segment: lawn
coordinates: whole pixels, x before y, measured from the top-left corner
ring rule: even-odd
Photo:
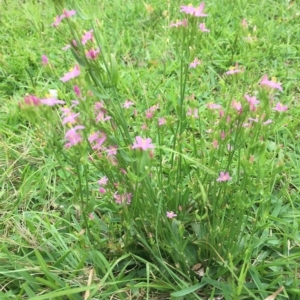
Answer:
[[[254,299],[300,299],[300,178],[300,106],[300,44],[300,7],[295,0],[211,0],[187,3],[177,0],[112,0],[27,0],[1,0],[0,8],[0,205],[0,300],[29,300],[163,299],[223,299],[227,300]]]

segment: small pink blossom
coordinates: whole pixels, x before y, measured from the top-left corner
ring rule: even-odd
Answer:
[[[142,130],[147,130],[148,128],[147,124],[143,124],[141,127]]]
[[[97,110],[103,110],[104,106],[104,102],[96,102],[94,105],[94,109]]]
[[[222,106],[218,104],[210,103],[208,105],[207,103],[207,108],[210,109],[218,109],[222,108]]]
[[[238,63],[235,63],[237,64],[233,67],[231,67],[228,69],[230,70],[225,73],[226,75],[230,75],[243,72],[244,70],[239,68]]]
[[[220,135],[222,140],[224,140],[226,138],[226,134],[223,130]]]
[[[246,19],[244,18],[241,22],[242,27],[247,28],[248,28],[248,24]]]
[[[228,181],[232,179],[232,177],[230,177],[229,172],[223,173],[225,172],[220,172],[220,177],[216,180],[219,182],[223,182]]]
[[[109,116],[105,116],[105,113],[101,110],[100,112],[99,110],[98,116],[97,114],[96,121],[97,123],[101,121],[102,122],[104,122],[109,120],[112,118]]]
[[[99,191],[101,194],[105,194],[106,193],[106,189],[102,187],[101,188],[100,186]]]
[[[70,148],[70,147],[75,145],[82,141],[82,138],[79,132],[76,131],[86,128],[85,127],[81,125],[78,125],[73,128],[67,131],[65,135],[65,139],[68,141],[65,145],[66,148]]]
[[[288,110],[288,106],[284,106],[282,103],[278,102],[274,108],[272,109],[279,112],[283,112]]]
[[[47,98],[45,99],[41,99],[40,101],[41,103],[49,106],[53,106],[57,104],[65,104],[65,101],[60,100],[53,98]]]
[[[62,124],[65,125],[67,123],[72,124],[76,123],[76,118],[81,114],[79,113],[74,113],[73,112],[69,113],[66,117],[63,118]]]
[[[165,124],[166,123],[166,119],[164,118],[159,118],[158,121],[158,125],[161,126]]]
[[[235,109],[240,113],[242,113],[242,107],[241,103],[236,101],[237,100],[233,100],[231,104],[231,106]]]
[[[64,51],[66,51],[71,48],[71,45],[68,44],[61,49]]]
[[[131,100],[126,100],[122,106],[123,107],[127,109],[129,109],[130,106],[134,105],[134,102],[130,101]]]
[[[219,144],[218,145],[218,140],[214,139],[212,143],[213,146],[216,150],[218,148]]]
[[[168,219],[169,217],[171,219],[176,217],[178,215],[176,214],[172,211],[168,212],[167,210],[166,214]]]
[[[209,15],[203,13],[204,7],[205,7],[205,3],[203,2],[198,6],[200,7],[195,8],[194,11],[194,16],[197,17],[205,17]]]
[[[96,132],[91,134],[88,139],[89,142],[92,143],[96,140],[98,139],[99,135],[99,131]]]
[[[205,27],[205,23],[201,23],[199,26],[200,31],[205,32],[210,32],[210,30]]]
[[[99,185],[102,186],[106,185],[108,181],[108,178],[105,176],[101,178],[98,182]]]
[[[185,27],[187,27],[187,20],[185,19],[183,20],[177,21],[174,23],[173,21],[170,25],[170,27],[182,27],[180,26]]]
[[[152,143],[152,139],[150,138],[143,139],[142,137],[138,136],[136,137],[136,141],[133,145],[132,148],[135,149],[140,149],[145,151],[145,150],[149,149],[153,149],[155,147]]]
[[[189,6],[181,6],[180,12],[183,12],[187,14],[193,15],[195,11],[195,8],[191,5],[187,5]]]
[[[77,13],[76,12],[75,10],[69,10],[71,11],[64,10],[62,16],[61,14],[61,18],[69,18]]]
[[[183,12],[187,14],[192,15],[196,17],[205,17],[208,15],[203,13],[204,7],[205,5],[203,1],[199,6],[200,7],[196,7],[196,8],[191,5],[185,6],[181,6],[180,12]]]
[[[40,105],[41,102],[39,98],[33,95],[29,95],[24,97],[24,101],[26,105],[31,105],[36,106]]]
[[[273,121],[270,119],[269,119],[265,121],[264,120],[263,125],[267,125],[272,123]]]
[[[92,40],[93,38],[93,29],[92,29],[89,31],[85,32],[85,33],[82,38],[82,44],[84,45],[86,44],[88,40]]]
[[[108,147],[110,148],[106,149],[108,156],[112,155],[116,155],[117,153],[118,147],[116,146],[110,146]]]
[[[96,50],[92,49],[86,52],[86,56],[88,59],[95,60],[97,58],[100,51],[98,47]]]
[[[71,71],[67,73],[61,78],[60,79],[61,81],[66,82],[80,75],[80,70],[79,65],[75,65],[75,66]]]
[[[116,203],[118,204],[122,204],[124,203],[129,204],[131,203],[132,195],[131,193],[126,193],[122,195],[120,195],[116,192],[115,194],[114,192],[114,198]]]
[[[89,219],[92,220],[96,219],[95,218],[93,213],[90,213],[89,215]]]
[[[194,108],[196,109],[188,108],[188,110],[187,115],[190,116],[191,116],[197,119],[199,118],[198,111],[198,109]]]
[[[93,141],[94,143],[94,145],[92,147],[93,150],[102,150],[102,146],[103,144],[106,140],[106,135],[104,133],[100,133],[98,138]]]
[[[151,119],[153,116],[153,111],[149,109],[148,109],[145,114],[146,118]]]
[[[54,23],[51,24],[53,25],[51,26],[56,27],[61,23],[62,19],[61,16],[56,16],[55,19]]]
[[[268,75],[264,75],[260,82],[260,83],[262,86],[266,86],[274,89],[279,89],[277,90],[283,91],[281,84],[272,80],[268,80]]]
[[[200,62],[197,57],[196,57],[193,62],[190,63],[189,68],[196,68],[198,64],[199,66],[201,64],[201,60]]]
[[[81,91],[79,87],[75,85],[73,88],[74,91],[79,98],[81,95]]]
[[[47,56],[43,54],[41,58],[42,60],[42,65],[45,66],[49,64],[49,60]]]
[[[256,105],[260,104],[259,103],[259,102],[256,98],[255,96],[251,97],[248,95],[244,95],[245,99],[248,101],[250,108],[251,111],[255,111],[256,109]]]

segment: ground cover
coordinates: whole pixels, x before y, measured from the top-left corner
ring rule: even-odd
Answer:
[[[299,142],[299,5],[294,1],[208,1],[203,4],[194,2],[193,6],[177,1],[78,1],[23,1],[11,0],[0,3],[1,48],[0,55],[0,185],[0,240],[0,299],[276,299],[299,299]]]

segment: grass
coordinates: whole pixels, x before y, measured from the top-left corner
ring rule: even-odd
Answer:
[[[170,28],[170,23],[187,16],[179,12],[180,1],[91,1],[25,1],[12,0],[0,2],[1,49],[0,54],[0,151],[0,299],[218,299],[299,299],[299,222],[300,210],[299,188],[299,76],[299,9],[295,1],[271,1],[205,1],[205,11],[209,16],[196,21],[190,16],[188,28]],[[72,110],[80,113],[79,124],[86,126],[81,132],[82,142],[65,150],[64,134],[72,127],[62,126],[60,106],[26,106],[23,99],[26,94],[45,98],[50,89],[58,90],[58,99],[63,99],[68,107],[75,98],[81,101]],[[117,155],[110,156],[102,147],[100,156],[87,137],[98,130],[106,135],[105,147],[118,146]],[[75,38],[78,43],[83,32],[94,28],[95,41],[64,51],[60,49]],[[259,82],[265,73],[282,83],[283,92],[261,88]],[[77,10],[77,15],[65,20],[56,29],[51,26],[54,16],[61,14],[62,7]],[[137,136],[151,139],[156,149],[145,151],[131,149]],[[94,103],[103,100],[104,116],[110,115],[113,121],[95,122]],[[81,75],[66,83],[59,80],[76,62],[80,63]],[[83,48],[95,47],[101,46],[101,53],[96,62],[86,59]],[[250,110],[244,94],[257,97],[260,102],[254,112]],[[237,63],[245,71],[231,76],[224,73]],[[105,176],[109,179],[104,193],[99,192],[98,180]],[[228,172],[232,179],[227,182],[217,182],[220,172]],[[272,109],[278,101],[289,108],[284,112],[276,112]],[[204,21],[210,32],[201,33],[195,26]],[[232,105],[233,98],[242,104],[243,110],[239,113]],[[187,68],[195,57],[203,62],[195,68]],[[42,53],[48,56],[50,64],[42,67],[41,60]],[[220,104],[224,110],[207,109],[207,104]],[[84,100],[73,92],[74,84],[80,87]],[[135,105],[127,109],[121,108],[127,98]],[[132,203],[120,205],[115,201],[126,201],[130,198]],[[168,211],[178,215],[170,219],[165,216]],[[164,118],[166,123],[158,127],[158,118]],[[243,19],[247,20],[248,28],[241,25]],[[262,125],[268,118],[272,124]],[[266,298],[279,290],[278,295]],[[191,117],[196,111],[200,117]]]

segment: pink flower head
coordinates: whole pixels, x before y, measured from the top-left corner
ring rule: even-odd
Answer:
[[[100,50],[98,47],[96,50],[92,49],[86,52],[86,56],[88,59],[95,60],[97,58],[100,51]]]
[[[124,203],[129,204],[131,203],[132,195],[131,193],[127,194],[126,193],[122,195],[120,195],[116,192],[114,195],[115,202],[119,204],[123,204]]]
[[[231,104],[231,106],[235,109],[240,113],[242,113],[242,107],[241,103],[236,101],[237,100],[233,100]]]
[[[248,101],[250,108],[251,111],[255,111],[256,109],[256,105],[260,103],[259,102],[256,98],[255,96],[251,97],[248,95],[244,95],[245,99]]]
[[[173,212],[174,211],[167,212],[169,211],[166,212],[167,218],[173,219],[171,218],[173,218],[177,216],[178,215]]]
[[[108,147],[110,148],[106,149],[108,157],[109,156],[118,154],[117,153],[118,147],[116,146],[110,146]]]
[[[98,182],[99,185],[101,186],[105,186],[107,184],[108,180],[109,179],[105,176],[101,178]]]
[[[43,54],[41,58],[42,60],[42,65],[45,66],[49,63],[49,60],[47,56]]]
[[[284,106],[282,103],[278,102],[274,108],[272,109],[279,112],[283,112],[288,110],[288,106]]]
[[[228,71],[224,74],[229,75],[230,75],[243,72],[244,71],[243,69],[239,69],[238,63],[235,63],[237,64],[233,67],[230,67],[229,71]]]
[[[199,118],[198,111],[198,109],[196,109],[188,108],[187,116],[188,114],[188,116],[192,116],[197,119]]]
[[[102,149],[102,145],[105,141],[106,139],[106,135],[103,133],[99,133],[99,139],[98,137],[93,141],[95,142],[93,146],[92,147],[93,150],[100,150]]]
[[[183,12],[187,14],[194,15],[195,9],[192,5],[187,5],[189,6],[181,6],[180,12]]]
[[[126,100],[124,104],[121,106],[127,109],[129,109],[130,106],[134,105],[134,102],[130,101],[131,100]]]
[[[260,82],[261,85],[263,86],[267,86],[274,89],[279,89],[277,90],[283,91],[281,84],[277,82],[272,80],[268,80],[268,75],[264,75]]]
[[[26,105],[31,105],[36,106],[40,105],[41,102],[39,98],[33,95],[29,95],[24,97],[24,101]]]
[[[218,145],[218,140],[214,139],[212,143],[213,146],[216,150],[218,148],[219,144]]]
[[[104,108],[104,102],[100,101],[102,102],[96,102],[94,105],[94,109],[97,110],[103,110]]]
[[[161,126],[165,124],[166,123],[166,119],[164,118],[159,118],[158,121],[158,125]]]
[[[51,24],[53,25],[51,26],[56,27],[61,23],[62,19],[61,16],[56,16],[55,19],[54,23]]]
[[[67,124],[65,123],[74,124],[76,122],[76,118],[81,114],[79,113],[75,113],[71,112],[66,116],[65,116],[62,122],[63,125]]]
[[[208,104],[207,103],[207,108],[212,109],[218,109],[222,108],[221,105],[212,103]]]
[[[65,145],[66,148],[70,148],[70,147],[75,145],[82,141],[82,138],[79,132],[76,131],[86,128],[85,127],[81,125],[78,125],[73,128],[67,131],[65,135],[65,139],[68,141]]]
[[[112,118],[109,116],[105,116],[105,112],[101,110],[100,110],[96,118],[96,121],[97,123],[101,121],[102,122],[104,122],[109,120]]]
[[[71,11],[64,10],[62,15],[61,16],[62,20],[64,18],[69,18],[77,13],[76,12],[75,10],[69,10]]]
[[[84,45],[86,44],[88,40],[92,40],[93,38],[93,29],[92,29],[89,31],[85,32],[85,33],[82,38],[82,44]]]
[[[79,87],[75,85],[73,88],[74,91],[79,98],[81,96],[81,92]]]
[[[154,145],[152,143],[152,139],[150,138],[143,139],[142,137],[138,136],[136,137],[136,141],[133,145],[132,148],[135,149],[141,149],[145,151],[145,150],[149,149],[153,149],[154,147]]]
[[[65,101],[60,100],[53,98],[47,98],[45,99],[41,99],[40,101],[41,103],[49,106],[53,106],[57,104],[65,104]]]
[[[219,182],[223,182],[228,181],[232,179],[232,176],[231,178],[228,172],[224,173],[225,172],[220,172],[220,177],[216,180]]]
[[[192,63],[190,63],[189,67],[192,68],[196,68],[196,66],[201,64],[201,61],[197,60],[199,59],[197,58],[196,57]]]
[[[93,133],[88,137],[88,141],[91,143],[98,139],[99,135],[100,132],[98,130],[97,132]]]
[[[75,66],[71,71],[67,73],[61,78],[60,79],[61,81],[66,82],[80,75],[80,70],[79,65],[75,65]]]
[[[151,119],[153,116],[153,111],[149,109],[148,109],[145,114],[146,118]]]
[[[205,7],[205,3],[203,2],[198,6],[200,7],[195,8],[194,11],[194,16],[197,17],[205,17],[209,15],[203,13],[204,7]]]
[[[263,125],[267,125],[272,123],[273,121],[270,119],[269,119],[265,121],[264,120]]]
[[[201,23],[199,26],[200,31],[205,32],[210,32],[210,30],[205,27],[205,23]]]
[[[180,26],[185,27],[187,27],[187,20],[185,19],[181,20],[175,22],[177,23],[172,22],[170,25],[170,27],[182,27]]]

